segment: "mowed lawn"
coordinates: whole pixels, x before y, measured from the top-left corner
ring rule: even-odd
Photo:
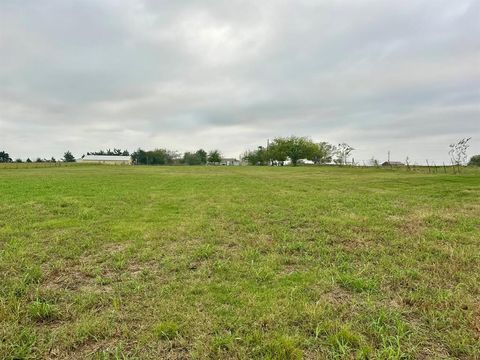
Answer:
[[[462,175],[417,173],[398,170],[322,167],[169,167],[69,166],[42,168],[18,168],[14,165],[0,170],[0,358],[119,358],[158,359],[249,358],[280,359],[365,358],[384,359],[407,358],[480,358],[480,170],[466,170]]]

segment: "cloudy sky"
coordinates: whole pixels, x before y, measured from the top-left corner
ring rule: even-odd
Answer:
[[[127,149],[165,147],[181,151],[220,148],[225,155],[237,156],[246,149],[262,145],[275,136],[300,135],[334,143],[346,142],[356,148],[354,155],[359,162],[374,156],[384,161],[390,149],[393,160],[404,160],[407,156],[419,163],[448,160],[448,145],[462,137],[472,136],[470,155],[480,152],[480,0],[364,0],[191,1],[89,0],[0,0],[0,150],[7,150],[12,157],[60,157],[67,148],[78,156],[85,152],[108,147],[119,147]]]

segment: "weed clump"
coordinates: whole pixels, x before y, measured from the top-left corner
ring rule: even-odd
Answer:
[[[38,322],[42,322],[54,320],[57,316],[58,312],[56,306],[42,301],[36,300],[28,306],[28,313],[31,319]]]
[[[156,337],[165,340],[172,340],[178,336],[180,332],[180,328],[177,323],[171,322],[164,322],[157,324],[154,329],[154,333]]]

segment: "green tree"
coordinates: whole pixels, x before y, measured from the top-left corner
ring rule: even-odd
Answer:
[[[200,159],[200,163],[204,165],[207,163],[207,158],[208,156],[206,151],[202,149],[198,149],[195,154]]]
[[[173,164],[176,159],[178,158],[178,154],[176,152],[165,149],[156,149],[152,151],[149,151],[147,154],[149,157],[150,164],[155,165],[169,165]]]
[[[326,142],[321,142],[317,144],[316,143],[316,148],[314,149],[312,158],[308,160],[312,161],[316,164],[326,164],[331,162],[334,151],[334,146]]]
[[[178,153],[165,149],[156,149],[152,151],[146,151],[139,149],[131,155],[133,163],[140,165],[169,165],[174,163],[178,158]]]
[[[208,161],[209,163],[218,164],[221,162],[221,154],[219,150],[213,150],[209,152],[208,157]]]
[[[4,151],[0,151],[0,163],[8,163],[12,162],[12,159],[10,158],[9,154]]]
[[[480,166],[480,155],[475,155],[471,157],[469,162],[468,165],[471,166]]]
[[[201,164],[201,160],[197,155],[196,153],[186,152],[185,152],[183,157],[182,162],[187,165],[199,165]]]
[[[242,159],[248,163],[250,165],[267,165],[269,162],[269,152],[264,147],[260,146],[257,148],[259,149],[247,151],[243,154]]]
[[[146,165],[146,153],[144,150],[140,149],[139,149],[131,154],[132,163],[138,165]]]
[[[292,165],[296,166],[299,160],[304,159],[310,160],[323,158],[323,155],[320,154],[319,146],[310,139],[306,137],[300,137],[293,136],[286,138],[275,138],[269,147],[269,154],[272,159],[282,163],[288,159],[290,159]]]
[[[276,162],[280,163],[282,166],[285,161],[286,161],[288,157],[287,152],[288,154],[288,149],[287,140],[284,138],[277,138],[272,141],[272,142],[269,147],[268,152],[269,158]]]
[[[247,162],[250,165],[258,165],[257,158],[257,151],[255,150],[247,150],[241,157],[242,160]]]
[[[194,153],[189,152],[185,152],[183,157],[182,162],[183,163],[187,165],[199,165],[206,164],[207,160],[207,154],[202,148]]]
[[[75,158],[70,151],[68,151],[64,153],[64,158],[62,159],[66,162],[74,162],[76,161]]]
[[[27,158],[26,161],[26,163],[32,163],[31,159],[29,158]]]

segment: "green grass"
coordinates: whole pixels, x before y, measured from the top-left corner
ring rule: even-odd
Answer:
[[[27,167],[15,166],[0,168],[0,358],[96,358],[100,359],[217,358],[311,359],[326,358],[404,359],[415,358],[480,358],[480,170],[468,169],[459,175],[416,171],[326,167],[270,168],[240,167],[138,167],[78,166]]]

